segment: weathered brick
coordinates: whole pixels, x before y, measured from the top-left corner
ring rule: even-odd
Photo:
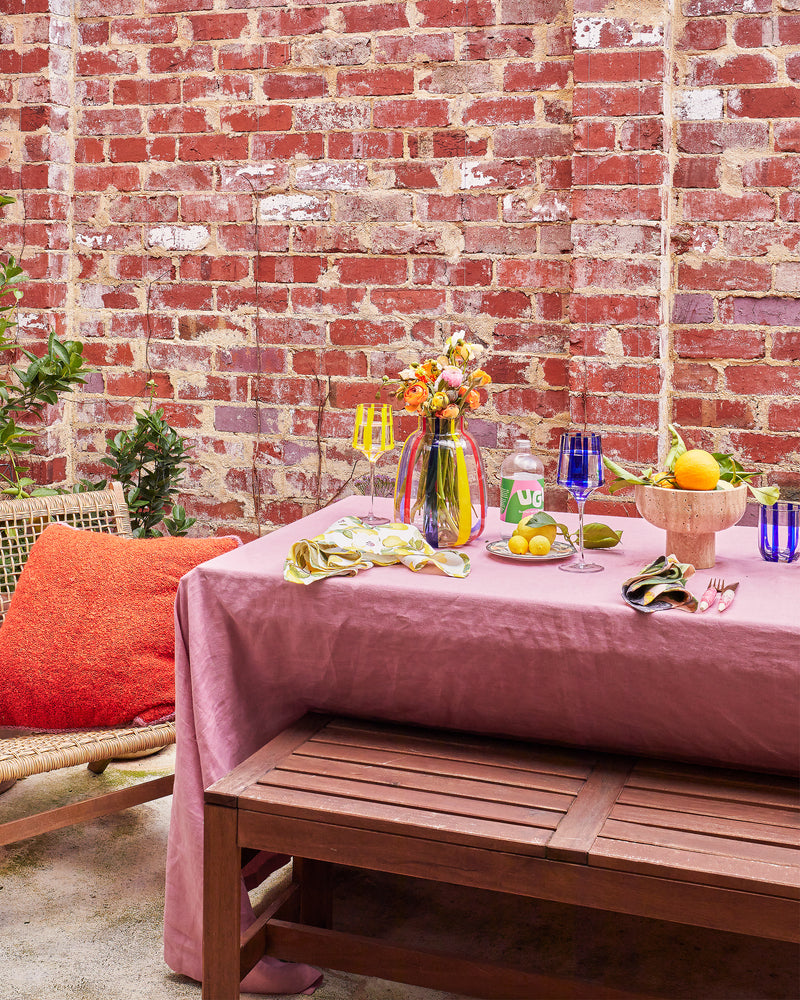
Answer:
[[[343,30],[347,32],[373,32],[402,29],[409,26],[405,4],[400,2],[375,4],[363,3],[347,5],[340,8]]]
[[[756,425],[752,406],[745,400],[710,399],[704,398],[676,398],[674,414],[676,422],[684,429],[694,426],[701,428],[713,428],[717,427],[752,428]]]
[[[374,39],[375,51],[375,58],[378,63],[396,63],[447,62],[455,59],[455,44],[453,35],[445,33],[427,34],[416,32],[410,34],[396,35],[379,35]],[[367,62],[367,57],[360,61]]]
[[[751,160],[742,165],[742,183],[748,187],[788,187],[797,188],[800,184],[800,156],[773,156],[756,160]]]
[[[772,276],[770,264],[750,261],[728,260],[724,261],[708,261],[694,267],[682,261],[679,266],[678,279],[680,287],[686,289],[765,291],[770,289]]]
[[[673,177],[673,184],[675,188],[709,188],[716,189],[719,185],[721,161],[718,157],[693,157],[680,157],[675,165]]]
[[[720,320],[737,324],[754,324],[772,326],[800,326],[800,299],[787,297],[768,296],[759,298],[743,297],[736,296],[720,300]]]
[[[417,0],[416,6],[421,18],[421,28],[432,28],[463,27],[481,25],[492,25],[495,21],[495,8],[491,0]]]
[[[318,7],[306,7],[297,9],[271,9],[261,12],[258,21],[258,30],[260,35],[264,37],[272,37],[281,36],[291,38],[304,35],[320,33],[325,29],[328,15],[328,11],[324,8]]]
[[[659,81],[664,78],[665,65],[663,52],[655,49],[632,49],[624,52],[581,51],[575,52],[574,67],[574,78],[576,83],[595,85],[602,82]]]
[[[734,330],[719,328],[697,328],[679,329],[675,333],[675,349],[680,358],[723,358],[752,359],[761,358],[765,356],[764,334],[756,330]]]
[[[762,193],[747,193],[740,195],[729,195],[721,192],[687,191],[684,197],[684,218],[691,219],[719,221],[730,220],[745,220],[750,221],[775,219],[775,203],[771,197]]]
[[[697,51],[702,50],[706,51],[718,49],[726,43],[726,21],[720,18],[716,19],[708,18],[701,20],[687,21],[683,24],[677,46],[679,50]],[[736,30],[739,26],[749,22],[741,20],[734,23],[734,36],[738,44],[743,44],[736,36]]]
[[[565,61],[553,61],[530,63],[512,63],[505,66],[503,78],[503,86],[505,91],[523,91],[562,90],[568,86],[570,75],[570,65]]]
[[[768,419],[768,429],[777,432],[786,432],[795,433],[800,425],[800,400],[799,402],[773,403],[769,406]]]
[[[728,148],[769,149],[769,125],[761,122],[714,122],[712,123],[681,123],[678,127],[678,147],[683,153],[719,153]]]
[[[479,125],[488,126],[535,122],[537,118],[535,98],[526,97],[501,97],[476,99],[468,103],[463,115],[464,123],[468,125]],[[445,124],[441,121],[433,124]]]
[[[728,96],[728,109],[730,117],[739,118],[797,118],[800,113],[800,87],[786,87],[756,88],[751,90],[739,89],[732,89]]]
[[[411,68],[404,69],[356,70],[343,70],[338,73],[336,79],[337,93],[341,96],[381,96],[397,94],[411,94],[414,89],[414,74]]]
[[[777,78],[777,65],[774,57],[754,54],[743,54],[721,59],[710,57],[696,57],[690,60],[690,67],[686,82],[690,86],[700,87],[707,86],[743,86],[749,84],[760,84],[774,82]]]
[[[795,396],[797,392],[797,371],[796,366],[759,363],[743,365],[727,365],[724,375],[725,387],[728,391],[747,397],[784,395]]]
[[[784,332],[777,331],[772,334],[772,341],[771,358],[782,361],[800,361],[800,330],[795,330],[797,329]]]

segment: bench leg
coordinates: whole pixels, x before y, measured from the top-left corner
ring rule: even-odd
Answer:
[[[303,858],[293,858],[293,877],[300,890],[299,923],[329,929],[332,925],[332,865],[327,862]]]
[[[206,803],[204,813],[203,961],[202,1000],[238,1000],[240,979],[241,852],[238,844],[237,829],[238,810]]]

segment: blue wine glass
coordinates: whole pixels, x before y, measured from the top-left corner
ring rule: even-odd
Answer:
[[[579,561],[564,563],[559,566],[561,570],[572,572],[598,572],[605,568],[600,564],[586,562],[584,558],[583,535],[583,513],[585,501],[592,492],[604,483],[601,439],[598,433],[566,432],[561,435],[558,465],[557,482],[568,490],[576,500],[579,518]]]

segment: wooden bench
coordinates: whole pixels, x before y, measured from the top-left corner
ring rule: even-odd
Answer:
[[[637,995],[579,982],[393,945],[331,929],[331,863],[428,879],[791,942],[800,941],[800,814],[796,779],[703,767],[313,715],[296,722],[205,793],[203,1000],[229,1000],[239,996],[239,982],[263,954],[485,998],[629,997]],[[295,855],[292,885],[271,901],[253,926],[240,936],[241,851],[248,848]]]

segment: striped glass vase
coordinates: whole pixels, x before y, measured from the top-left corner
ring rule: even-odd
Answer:
[[[417,526],[429,544],[436,548],[447,548],[463,545],[480,535],[484,529],[486,516],[486,486],[480,451],[474,440],[465,430],[463,418],[455,419],[423,418],[421,425],[404,443],[399,462],[394,495],[394,515],[396,521]]]

